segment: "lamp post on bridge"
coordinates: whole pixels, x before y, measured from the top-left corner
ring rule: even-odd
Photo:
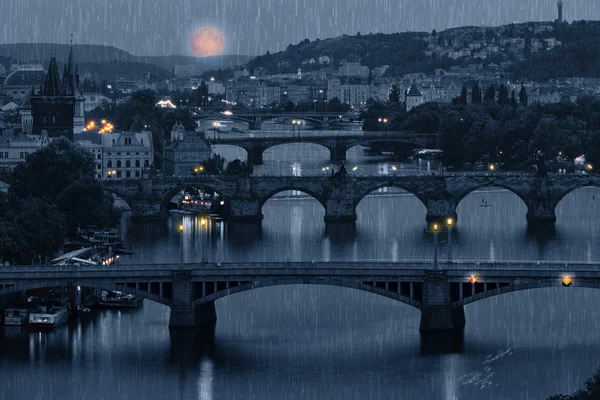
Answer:
[[[180,234],[180,240],[179,263],[180,265],[183,264],[183,236],[184,228],[183,224],[181,224],[178,226],[178,230]]]
[[[434,248],[433,269],[438,269],[438,234],[440,227],[441,226],[437,223],[433,223],[432,228],[433,232]]]
[[[452,261],[452,229],[454,224],[454,220],[452,217],[448,217],[446,221],[447,228],[448,232],[447,241],[448,239],[448,261]]]
[[[389,120],[386,118],[378,118],[378,122],[381,123],[385,124],[384,125],[385,132],[384,135],[387,136],[387,129]]]

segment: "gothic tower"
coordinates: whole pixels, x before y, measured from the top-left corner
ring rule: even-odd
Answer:
[[[76,98],[72,91],[66,89],[60,79],[56,58],[53,56],[50,61],[47,74],[43,85],[40,91],[36,94],[31,95],[31,105],[33,121],[33,133],[38,134],[45,130],[50,137],[55,137],[64,136],[73,141],[73,127],[75,111]]]

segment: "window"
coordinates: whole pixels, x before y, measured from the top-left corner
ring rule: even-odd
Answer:
[[[117,171],[117,178],[121,178],[121,171]]]
[[[140,177],[140,172],[139,171],[135,171],[135,175],[136,177]]]
[[[24,153],[22,152],[20,152],[20,158],[23,159],[24,157]]]
[[[97,165],[97,169],[100,170],[102,166],[101,165],[99,162]]]
[[[140,154],[136,152],[136,155],[138,155]]]
[[[8,159],[9,157],[9,153],[7,152],[5,152],[5,158]]]
[[[141,142],[142,146],[144,144],[143,139],[142,137]]]
[[[149,160],[145,160],[144,163],[144,167],[149,167]]]
[[[138,168],[140,167],[140,160],[136,160],[135,163],[135,167]]]
[[[2,152],[0,152],[0,159],[4,158],[4,153]]]
[[[97,157],[98,160],[101,160],[101,154],[98,154]]]
[[[130,168],[131,167],[131,163],[130,160],[126,160],[126,168]]]
[[[130,171],[126,171],[126,177],[129,178],[131,177],[131,172]]]
[[[99,179],[101,179],[101,174],[98,174],[97,177]]]
[[[108,153],[106,154],[110,156],[111,154],[112,153]]]
[[[112,160],[108,160],[107,165],[108,168],[111,168],[112,166]]]
[[[120,151],[119,153],[118,151],[117,155],[121,155]]]
[[[122,165],[121,160],[117,160],[116,166],[117,168],[121,168]]]
[[[114,137],[112,140],[112,144],[115,144],[115,140]]]
[[[126,155],[130,155],[129,151],[128,153],[127,151]]]

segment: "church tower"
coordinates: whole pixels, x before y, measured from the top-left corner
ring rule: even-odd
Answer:
[[[558,18],[557,20],[560,25],[563,21],[563,19],[562,12],[563,4],[562,0],[558,0],[557,4],[558,12]]]
[[[48,132],[49,137],[55,137],[64,136],[73,141],[73,133],[76,98],[73,92],[64,87],[63,83],[60,79],[57,62],[54,55],[50,61],[45,80],[41,90],[36,94],[32,94],[30,99],[33,121],[33,133],[39,134],[44,130]]]
[[[73,47],[71,44],[68,61],[63,76],[63,86],[65,89],[66,94],[74,96],[76,101],[73,125],[73,133],[76,135],[82,133],[85,125],[84,106],[85,99],[82,95],[79,89],[79,75],[74,64]]]

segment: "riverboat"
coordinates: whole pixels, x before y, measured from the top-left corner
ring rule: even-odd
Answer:
[[[102,291],[100,297],[98,298],[97,305],[101,307],[112,308],[137,308],[141,302],[141,298],[130,294],[126,294],[118,291]]]
[[[4,324],[8,326],[19,326],[24,325],[28,322],[29,316],[29,310],[22,308],[9,308],[5,310],[4,317]]]
[[[212,203],[212,197],[208,195],[198,196],[194,196],[186,195],[181,201],[181,210],[186,211],[200,213],[206,213],[210,210]]]
[[[70,315],[70,310],[69,301],[65,298],[61,298],[59,299],[48,299],[41,302],[39,308],[31,312],[30,311],[28,325],[31,330],[51,330],[67,322]]]
[[[79,231],[79,237],[84,240],[90,243],[99,244],[111,245],[116,246],[121,245],[123,241],[121,235],[116,229],[106,230],[97,230],[93,227],[89,227],[89,228]]]

